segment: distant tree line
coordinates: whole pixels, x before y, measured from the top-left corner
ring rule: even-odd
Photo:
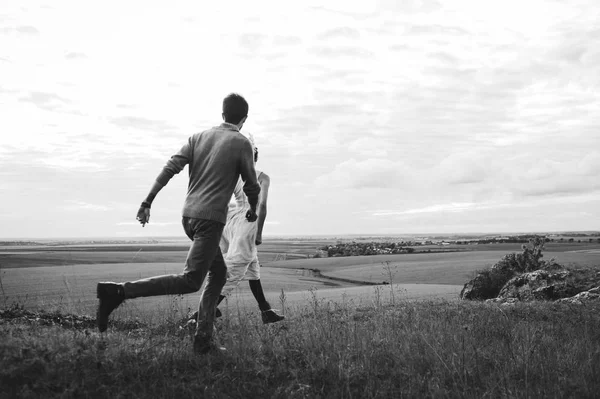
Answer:
[[[489,238],[474,240],[463,240],[465,241],[458,240],[454,242],[457,244],[470,244],[474,243],[483,244],[506,243],[527,243],[535,239],[543,239],[544,242],[576,242],[580,243],[583,241],[581,239],[567,238],[561,237],[556,239],[554,238],[546,237],[535,235],[516,235],[518,236],[497,237],[493,238]],[[600,238],[589,238],[587,241],[590,243],[596,242],[600,243]]]
[[[0,246],[27,246],[36,245],[40,245],[42,244],[34,241],[0,241]]]
[[[561,242],[571,242],[569,243],[576,242],[581,243],[582,241],[583,240],[579,239],[576,241],[575,240],[574,238],[570,238],[566,239],[563,237],[562,237],[556,241]],[[590,239],[589,237],[588,242],[593,244],[594,240],[599,243],[600,243],[600,238],[595,238],[597,239],[591,238]],[[555,240],[553,239],[552,241],[554,242]],[[583,241],[584,243],[585,241],[585,240]]]
[[[486,238],[474,240],[466,240],[462,241],[457,239],[456,244],[463,244],[476,243],[480,244],[503,243],[527,243],[534,239],[541,238],[537,235],[517,235],[515,236],[508,236],[500,237]],[[543,238],[545,242],[549,242],[552,240],[549,238]]]
[[[477,239],[449,240],[450,239],[440,240],[433,239],[395,242],[339,242],[334,245],[328,245],[319,247],[313,257],[317,258],[324,257],[340,257],[372,255],[413,253],[416,250],[412,247],[444,246],[453,245],[488,244],[517,243],[525,244],[535,240],[541,240],[541,242],[582,242],[581,238],[577,240],[573,238],[555,238],[532,234],[524,234],[520,235],[489,237]],[[591,243],[595,241],[600,242],[600,238],[588,238],[588,240],[583,240]],[[424,250],[419,249],[420,252],[437,252],[437,250]]]
[[[329,245],[318,248],[318,251],[315,257],[334,257],[357,256],[371,255],[413,253],[415,248],[406,247],[394,242],[363,242],[359,243],[355,242],[350,243],[339,243],[335,245]]]

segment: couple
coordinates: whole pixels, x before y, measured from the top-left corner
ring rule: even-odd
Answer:
[[[136,218],[144,227],[149,221],[151,204],[158,193],[169,181],[187,165],[189,169],[189,185],[183,209],[182,223],[186,234],[193,242],[189,250],[182,274],[161,276],[123,283],[102,282],[97,285],[99,304],[97,311],[97,324],[101,332],[106,331],[109,315],[126,299],[162,295],[174,295],[198,292],[206,277],[206,284],[201,295],[198,311],[198,320],[194,337],[194,353],[203,354],[215,350],[224,350],[215,344],[213,329],[217,306],[223,299],[222,290],[226,286],[228,274],[232,277],[223,294],[230,293],[249,270],[251,275],[250,286],[262,312],[263,323],[278,321],[284,318],[272,311],[264,296],[259,278],[259,269],[256,247],[262,241],[262,230],[266,215],[266,204],[269,182],[268,176],[255,170],[257,151],[249,139],[239,132],[248,116],[248,104],[242,96],[232,93],[223,100],[223,123],[219,126],[191,136],[178,153],[171,157],[155,181],[146,200],[142,202]],[[228,205],[233,193],[236,199],[236,206],[228,212]],[[228,253],[225,260],[222,255],[221,248]]]

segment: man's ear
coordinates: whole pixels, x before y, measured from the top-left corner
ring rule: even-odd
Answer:
[[[226,114],[222,113],[222,118],[224,122],[225,120],[225,115]]]

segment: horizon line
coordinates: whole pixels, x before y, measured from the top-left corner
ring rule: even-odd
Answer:
[[[288,234],[264,235],[264,239],[273,238],[307,238],[362,237],[379,237],[414,236],[448,236],[471,235],[509,235],[548,234],[557,234],[576,233],[574,234],[591,233],[600,234],[600,230],[551,230],[547,231],[492,231],[439,233],[433,232],[401,233],[358,233],[304,234]],[[0,241],[21,241],[44,240],[124,240],[141,239],[145,240],[154,239],[176,239],[187,240],[187,237],[183,235],[157,235],[155,236],[81,236],[77,237],[71,236],[49,237],[0,237]]]

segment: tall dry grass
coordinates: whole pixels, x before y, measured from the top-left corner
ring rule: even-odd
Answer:
[[[152,319],[134,323],[135,312],[122,313],[103,336],[91,326],[77,327],[46,326],[23,318],[3,318],[0,327],[0,397],[145,397],[323,398],[454,397],[458,398],[597,397],[600,385],[600,304],[580,306],[548,303],[518,304],[504,307],[493,304],[453,301],[424,301],[414,302],[399,300],[393,285],[375,290],[370,298],[333,302],[320,299],[317,291],[312,292],[303,306],[286,304],[285,292],[280,295],[280,308],[286,311],[287,321],[272,325],[262,325],[257,314],[229,300],[224,316],[218,323],[218,336],[227,349],[226,355],[197,357],[192,354],[191,337],[178,297],[171,297],[170,305],[156,311]]]

